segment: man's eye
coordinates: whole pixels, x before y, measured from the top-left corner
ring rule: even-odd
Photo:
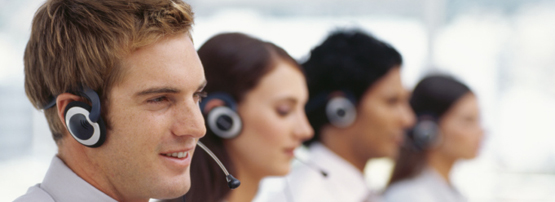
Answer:
[[[158,97],[153,99],[151,99],[146,102],[155,104],[157,103],[160,103],[164,101],[167,101],[168,100],[167,97],[163,96]]]
[[[197,102],[201,102],[203,98],[207,97],[207,92],[201,91],[203,92],[198,92],[194,94],[195,98],[196,100],[197,98]]]
[[[394,105],[399,102],[399,99],[397,97],[394,97],[387,99],[387,103],[391,105]]]

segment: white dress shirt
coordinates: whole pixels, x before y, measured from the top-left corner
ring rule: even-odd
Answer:
[[[268,193],[263,182],[262,184],[259,195],[267,195],[262,199],[258,196],[256,202],[268,201],[283,202],[351,202],[376,201],[369,198],[374,197],[365,182],[363,174],[351,164],[336,154],[320,143],[314,143],[309,148],[310,158],[309,162],[327,173],[327,177],[325,177],[315,168],[303,164],[296,167],[285,177],[286,182],[284,188],[278,191],[271,191]]]
[[[41,183],[29,188],[26,194],[16,199],[14,202],[116,202],[116,201],[91,185],[77,175],[68,167],[65,164],[61,159],[55,156],[52,160],[49,168],[42,183]]]
[[[418,175],[413,178],[400,181],[393,184],[386,190],[383,196],[384,201],[389,202],[404,202],[408,201],[415,202],[466,202],[467,200],[453,187],[445,180],[432,168],[426,168]]]

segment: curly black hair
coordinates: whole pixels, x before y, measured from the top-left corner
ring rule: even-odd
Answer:
[[[311,104],[310,100],[319,97],[323,94],[338,91],[349,91],[352,95],[357,103],[365,92],[372,86],[374,82],[388,73],[392,68],[401,66],[402,62],[402,58],[398,51],[388,44],[375,38],[371,35],[364,32],[358,29],[340,30],[332,32],[322,44],[312,49],[309,59],[302,65],[305,71],[309,92],[309,105]],[[307,116],[309,121],[315,132],[314,137],[304,143],[307,145],[319,139],[319,134],[321,127],[329,123],[325,115],[325,106],[318,106],[315,110],[307,111]]]

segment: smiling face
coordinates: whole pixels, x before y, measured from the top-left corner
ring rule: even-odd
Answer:
[[[357,109],[358,115],[355,123],[349,129],[350,133],[355,134],[351,142],[353,146],[354,152],[362,162],[366,162],[369,158],[384,157],[395,157],[403,141],[404,131],[413,125],[415,121],[414,114],[409,105],[408,100],[408,93],[401,84],[400,68],[392,68],[389,72],[371,86],[362,97]]]
[[[185,34],[161,40],[154,44],[141,48],[122,60],[122,80],[116,84],[109,93],[108,102],[109,106],[106,117],[111,126],[107,131],[107,140],[103,146],[93,149],[89,160],[92,164],[96,165],[115,194],[117,199],[127,201],[152,198],[166,198],[177,197],[186,193],[190,186],[189,166],[197,140],[205,134],[204,121],[198,106],[200,92],[205,84],[204,71],[190,38]]]
[[[273,175],[284,175],[288,173],[290,168],[290,162],[293,157],[293,150],[301,145],[302,141],[312,137],[313,131],[309,124],[304,112],[304,108],[308,95],[305,78],[297,68],[285,62],[279,61],[275,68],[265,75],[254,89],[248,92],[238,106],[238,112],[243,121],[243,129],[240,135],[234,139],[226,140],[226,147],[237,169],[258,177],[263,177]]]

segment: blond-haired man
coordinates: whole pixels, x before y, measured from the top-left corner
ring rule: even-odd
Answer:
[[[197,142],[205,133],[203,118],[197,105],[206,82],[202,66],[194,49],[190,35],[193,16],[190,6],[180,0],[49,0],[35,12],[31,34],[25,53],[25,87],[28,98],[37,109],[43,109],[58,150],[42,183],[35,185],[15,201],[147,201],[151,198],[174,198],[185,194],[190,186],[189,164]]]

